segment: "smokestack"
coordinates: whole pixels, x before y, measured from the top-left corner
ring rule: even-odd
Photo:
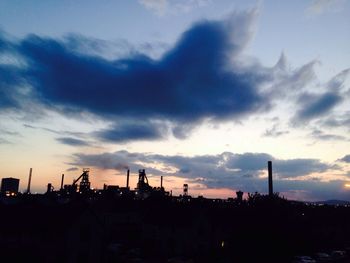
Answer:
[[[161,183],[160,187],[163,188],[163,176],[161,176]]]
[[[63,190],[64,178],[64,174],[62,174],[61,182],[61,186],[60,189]]]
[[[47,193],[50,193],[51,192],[53,188],[51,183],[48,183],[47,188]]]
[[[29,174],[29,178],[28,182],[27,191],[28,195],[30,192],[31,182],[32,172],[32,168],[30,168]]]
[[[268,182],[269,192],[269,196],[272,197],[273,195],[273,185],[272,170],[272,161],[268,161]]]
[[[129,188],[129,179],[130,171],[128,168],[127,173],[127,178],[126,187]]]

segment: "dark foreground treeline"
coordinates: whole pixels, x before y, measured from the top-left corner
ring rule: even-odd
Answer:
[[[290,262],[295,255],[311,255],[316,252],[343,249],[350,246],[350,207],[318,206],[307,206],[301,203],[292,203],[277,197],[271,199],[267,197],[259,196],[247,202],[212,200],[202,198],[186,199],[166,197],[143,200],[135,200],[131,198],[114,198],[103,196],[94,199],[81,197],[70,201],[51,196],[40,195],[9,199],[3,199],[0,208],[0,258],[2,263],[7,261],[16,262],[255,262],[259,263],[270,262]]]

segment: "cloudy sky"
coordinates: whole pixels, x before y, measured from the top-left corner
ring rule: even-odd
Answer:
[[[128,1],[106,0],[101,1],[73,0],[28,1],[0,0],[0,176],[21,178],[20,189],[25,190],[29,168],[33,168],[32,190],[43,193],[48,182],[59,188],[60,174],[65,173],[66,184],[78,177],[83,167],[90,167],[92,185],[99,189],[104,184],[125,184],[126,169],[131,168],[132,176],[131,184],[136,184],[137,169],[145,168],[151,185],[157,186],[162,174],[166,189],[179,194],[184,183],[189,183],[190,194],[196,196],[200,194],[211,197],[231,197],[238,188],[245,192],[267,192],[266,168],[268,159],[273,161],[275,190],[288,198],[301,200],[350,199],[350,49],[350,2],[345,0],[252,1],[216,0],[137,0]]]

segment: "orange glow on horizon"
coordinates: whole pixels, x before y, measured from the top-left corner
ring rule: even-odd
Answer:
[[[350,183],[347,183],[343,186],[345,186],[345,188],[350,188]]]

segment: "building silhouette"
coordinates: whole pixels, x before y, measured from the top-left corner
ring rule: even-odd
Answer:
[[[19,185],[19,181],[21,180],[14,178],[2,178],[1,185],[1,194],[4,195],[9,196],[13,196],[18,194]]]

